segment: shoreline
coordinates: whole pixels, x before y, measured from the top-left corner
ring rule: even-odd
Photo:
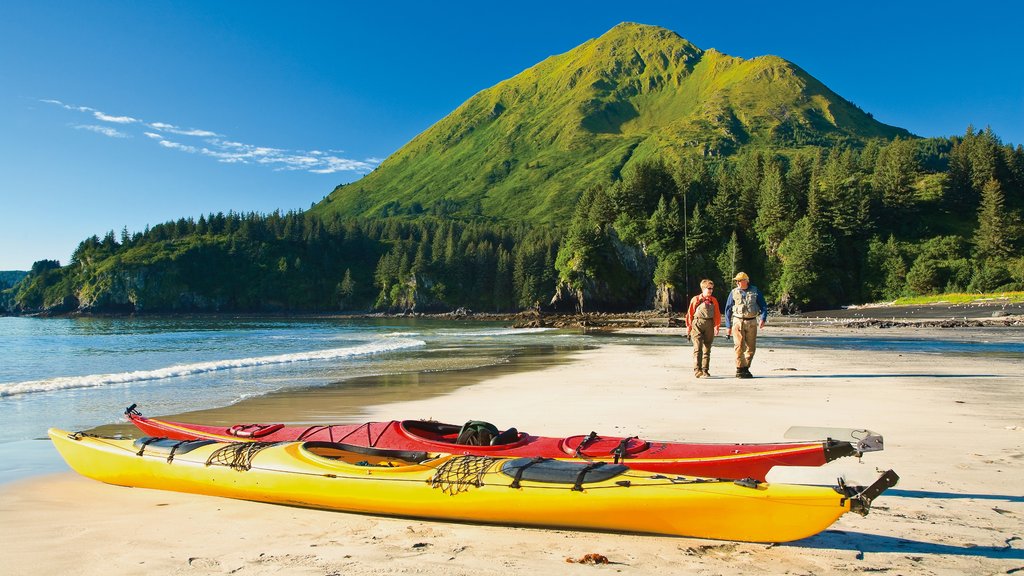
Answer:
[[[402,313],[364,312],[341,313],[337,312],[158,312],[132,313],[100,312],[58,314],[39,313],[4,316],[28,318],[109,318],[113,319],[134,318],[260,318],[358,320],[401,318],[415,318],[473,322],[508,322],[513,327],[527,327],[582,328],[599,330],[625,328],[671,327],[683,325],[682,311],[643,310],[620,312],[605,312],[601,311],[577,313],[528,310],[506,313],[476,312],[460,309],[449,312],[406,312]],[[931,327],[936,328],[1024,326],[1024,302],[987,298],[974,302],[954,304],[949,302],[907,305],[879,303],[846,306],[840,309],[811,311],[792,314],[769,313],[769,321],[786,324],[809,325],[823,324],[842,327]]]
[[[1020,377],[1024,359],[916,354],[860,350],[760,348],[754,362],[755,380],[728,378],[731,348],[720,339],[712,354],[712,379],[693,380],[689,347],[610,343],[568,354],[567,362],[530,371],[510,371],[438,395],[366,407],[364,419],[381,420],[430,417],[442,421],[481,419],[542,435],[584,434],[590,431],[655,439],[730,442],[779,440],[790,425],[865,427],[885,435],[886,450],[811,468],[773,470],[768,481],[829,484],[840,474],[852,483],[869,483],[880,469],[893,468],[903,477],[899,486],[880,497],[868,517],[846,515],[826,533],[791,544],[772,546],[680,538],[449,523],[325,512],[175,493],[108,486],[67,472],[0,486],[0,520],[19,529],[0,551],[0,562],[18,572],[67,572],[122,575],[154,572],[223,574],[342,573],[496,574],[563,571],[566,558],[595,552],[607,556],[617,571],[644,575],[656,571],[754,574],[790,572],[824,574],[892,570],[896,573],[1003,573],[1024,567],[1024,500],[1011,480],[1024,474],[1024,425],[1019,408]],[[851,334],[851,330],[814,329],[835,334]],[[272,527],[273,539],[262,535],[261,527]]]

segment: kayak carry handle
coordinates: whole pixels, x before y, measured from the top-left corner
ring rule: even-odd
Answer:
[[[586,445],[598,439],[599,437],[596,431],[591,431],[589,435],[585,438],[577,445],[574,456],[578,458],[583,458],[583,452],[582,452]]]
[[[858,455],[869,452],[882,451],[884,447],[883,435],[868,429],[798,426],[792,426],[784,434],[784,438],[809,440],[828,439],[852,443]]]

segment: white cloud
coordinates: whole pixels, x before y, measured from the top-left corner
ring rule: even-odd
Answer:
[[[122,124],[129,124],[138,122],[137,119],[127,116],[112,116],[96,110],[92,112],[96,119],[107,122]]]
[[[190,153],[195,153],[199,151],[198,149],[192,146],[183,144],[177,142],[169,141],[164,139],[157,142],[162,146],[171,149],[179,150]]]
[[[67,110],[82,112],[94,112],[95,110],[91,108],[82,106],[74,106],[66,104],[58,100],[49,99],[45,99],[41,102],[57,105]]]
[[[186,129],[166,122],[148,122],[126,115],[109,115],[91,107],[70,105],[55,99],[40,100],[70,111],[91,114],[96,120],[128,126],[134,124],[141,124],[150,130],[135,128],[136,133],[155,141],[163,148],[201,155],[225,164],[250,164],[267,166],[276,171],[302,171],[318,174],[332,174],[338,172],[366,173],[371,171],[383,160],[376,158],[357,160],[342,157],[343,150],[292,150],[254,145],[227,139],[213,131],[195,128]],[[74,125],[78,129],[89,130],[109,137],[130,138],[131,134],[109,127],[96,125]],[[167,139],[166,134],[205,139],[206,146],[196,146]]]
[[[215,137],[220,135],[212,131],[199,129],[183,129],[171,124],[159,122],[154,122],[149,124],[150,127],[161,131],[172,133],[178,135],[201,137]]]
[[[130,138],[130,135],[109,127],[94,125],[73,125],[77,129],[86,130],[101,134],[109,137],[120,138]]]
[[[371,172],[378,162],[370,160],[364,161],[359,161],[331,156],[322,158],[322,167],[310,170],[310,172],[321,174],[330,174],[338,172]]]

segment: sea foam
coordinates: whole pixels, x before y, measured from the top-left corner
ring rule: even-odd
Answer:
[[[106,385],[130,383],[194,375],[238,368],[246,368],[278,364],[324,360],[330,360],[385,353],[405,349],[426,346],[423,340],[395,338],[388,339],[347,347],[268,356],[223,360],[177,365],[159,369],[105,374],[60,377],[14,383],[0,384],[0,397],[70,389],[98,387]]]

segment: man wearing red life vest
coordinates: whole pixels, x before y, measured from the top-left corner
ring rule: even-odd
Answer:
[[[714,285],[710,279],[703,279],[700,284],[702,293],[691,299],[686,316],[687,333],[691,339],[694,349],[694,369],[695,377],[700,378],[710,376],[709,372],[710,352],[713,341],[720,331],[721,317],[719,305],[712,293]]]

